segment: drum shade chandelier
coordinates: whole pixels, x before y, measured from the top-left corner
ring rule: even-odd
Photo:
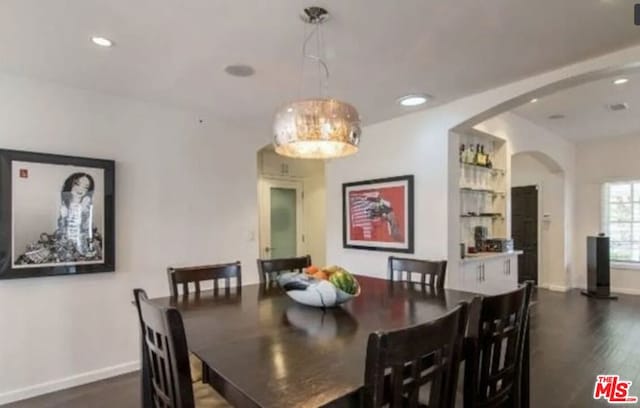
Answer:
[[[303,43],[303,55],[305,59],[310,59],[317,63],[318,72],[324,72],[324,77],[319,80],[319,97],[315,98],[298,100],[281,107],[276,114],[274,122],[274,146],[277,153],[289,157],[309,159],[323,159],[347,156],[357,152],[361,133],[359,112],[352,105],[326,96],[329,78],[329,69],[322,56],[322,40],[320,29],[322,23],[326,21],[329,15],[326,9],[318,7],[307,7],[301,16],[306,23],[311,24],[313,28]],[[307,46],[309,42],[315,35],[316,41],[317,55],[308,54]]]

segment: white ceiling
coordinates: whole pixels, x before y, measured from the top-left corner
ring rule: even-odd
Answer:
[[[623,77],[629,79],[628,83],[621,85],[614,85],[613,80],[618,77],[607,78],[591,82],[572,88],[558,92],[540,99],[535,103],[528,103],[517,108],[513,112],[558,135],[577,142],[609,137],[624,136],[636,134],[640,137],[640,72],[632,75],[624,75]],[[622,111],[609,111],[608,104],[627,103],[629,109]],[[548,116],[557,114],[565,115],[563,119],[551,120]]]
[[[284,0],[2,0],[0,4],[0,70],[64,83],[68,85],[208,112],[269,129],[272,115],[279,105],[298,96],[303,26],[297,15],[308,2]],[[355,104],[366,123],[381,121],[408,112],[394,103],[398,97],[408,92],[426,92],[436,96],[431,105],[440,103],[640,42],[639,30],[633,24],[633,0],[400,0],[361,0],[335,1],[321,0],[316,4],[326,6],[333,15],[324,30],[331,73],[330,94]],[[248,78],[229,77],[223,70],[226,65],[235,63],[251,64],[256,70],[255,76]],[[100,49],[90,43],[91,34],[112,38],[118,44],[112,49]]]

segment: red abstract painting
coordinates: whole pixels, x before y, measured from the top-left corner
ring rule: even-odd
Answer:
[[[364,182],[350,183],[343,185],[344,215],[344,243],[345,247],[407,252],[413,252],[413,176],[407,176],[394,178],[374,180]]]

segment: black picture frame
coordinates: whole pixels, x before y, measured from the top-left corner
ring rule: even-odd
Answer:
[[[110,272],[114,272],[116,255],[115,246],[115,161],[109,160],[13,150],[0,149],[0,279],[12,279]],[[102,184],[103,188],[102,193],[103,231],[99,231],[101,236],[102,250],[101,258],[93,263],[73,262],[49,263],[42,266],[35,264],[24,267],[15,267],[14,260],[14,232],[13,195],[14,191],[12,163],[16,161],[48,165],[69,166],[68,170],[73,171],[74,167],[102,170],[103,177]],[[23,177],[23,170],[19,170],[19,177]],[[60,185],[51,187],[60,190]],[[28,170],[24,176],[28,177]]]
[[[345,183],[342,186],[342,209],[343,247],[346,248],[388,252],[409,253],[414,253],[414,175],[404,175],[395,177],[383,178],[360,181]],[[404,212],[406,223],[404,230],[406,234],[406,239],[396,245],[388,242],[367,242],[359,241],[351,236],[351,222],[352,220],[348,197],[349,193],[358,189],[368,190],[391,185],[391,186],[402,185],[406,188]]]

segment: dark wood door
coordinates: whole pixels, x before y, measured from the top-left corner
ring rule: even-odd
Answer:
[[[532,280],[537,284],[538,280],[538,186],[512,187],[512,236],[514,240],[515,249],[523,251],[523,255],[518,257],[518,281],[521,283],[528,280]]]

